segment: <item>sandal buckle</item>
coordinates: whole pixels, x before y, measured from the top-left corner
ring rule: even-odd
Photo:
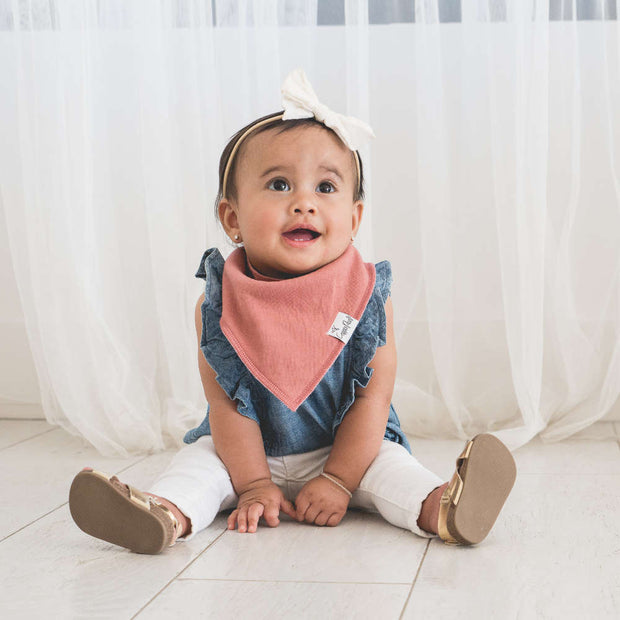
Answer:
[[[149,502],[147,496],[127,484],[129,491],[129,496],[130,500],[146,509],[146,510],[150,510]]]

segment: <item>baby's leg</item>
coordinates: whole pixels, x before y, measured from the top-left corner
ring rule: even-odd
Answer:
[[[165,471],[151,487],[148,493],[166,501],[174,506],[189,521],[187,530],[181,535],[186,540],[210,525],[219,511],[236,507],[237,497],[226,467],[216,453],[211,436],[203,436],[193,443],[181,449],[175,456]]]
[[[437,531],[437,521],[432,522],[433,492],[438,492],[444,481],[421,465],[403,446],[384,439],[379,453],[366,472],[352,498],[350,506],[361,508],[378,513],[389,522],[399,527],[409,530],[422,537],[432,537]]]
[[[493,435],[481,434],[470,440],[457,460],[457,470],[449,483],[442,484],[441,480],[422,466],[400,446],[388,441],[384,441],[380,452],[367,471],[352,499],[352,505],[357,504],[365,508],[377,510],[389,522],[426,537],[438,532],[442,539],[451,544],[476,544],[484,539],[490,531],[512,488],[516,475],[514,460],[507,447]]]
[[[69,504],[73,519],[82,530],[95,537],[143,553],[158,553],[174,542],[177,537],[189,538],[209,525],[220,510],[235,506],[237,498],[225,466],[216,454],[211,437],[206,436],[179,451],[166,470],[149,491],[143,492],[133,489],[116,478],[87,468],[75,477],[70,490]]]

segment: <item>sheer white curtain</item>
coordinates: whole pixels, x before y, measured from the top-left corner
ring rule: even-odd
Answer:
[[[489,428],[514,447],[539,434],[550,440],[564,438],[606,415],[620,394],[620,161],[620,50],[616,3],[462,0],[457,24],[440,21],[446,3],[427,1],[416,2],[416,22],[400,40],[399,52],[410,60],[410,68],[401,83],[393,79],[392,95],[410,114],[398,131],[411,155],[398,162],[398,176],[409,189],[410,199],[388,207],[398,221],[384,247],[395,248],[398,283],[400,373],[396,395],[407,430],[431,437],[447,433],[464,437]],[[383,195],[375,171],[375,196]]]
[[[357,243],[367,259],[392,260],[400,369],[395,399],[405,430],[427,436],[463,436],[490,428],[515,448],[540,432],[551,439],[565,437],[607,414],[620,393],[620,200],[616,154],[620,140],[619,22],[609,18],[613,3],[561,3],[512,0],[378,3],[361,2],[200,0],[124,1],[3,0],[0,4],[0,115],[4,138],[0,143],[0,198],[6,218],[12,257],[47,419],[83,436],[104,453],[148,452],[178,441],[185,429],[202,418],[205,405],[197,373],[193,310],[201,285],[192,277],[204,248],[215,245],[228,249],[212,215],[219,155],[229,136],[249,120],[280,108],[279,85],[291,68],[303,66],[321,98],[332,108],[369,120],[378,138],[363,154],[369,191],[363,231]],[[411,17],[410,23],[389,24],[391,10]],[[588,21],[577,20],[584,5],[597,9]],[[331,14],[331,25],[319,25],[321,12]]]
[[[198,375],[193,309],[202,285],[193,276],[205,247],[216,245],[228,251],[213,214],[219,156],[229,137],[250,120],[281,108],[279,91],[282,78],[296,66],[303,66],[319,91],[327,94],[335,109],[347,108],[347,84],[341,77],[351,75],[352,111],[359,114],[369,82],[359,80],[358,55],[349,61],[346,50],[368,43],[338,32],[339,61],[324,69],[316,54],[324,48],[317,39],[317,0],[288,0],[281,2],[212,0],[117,1],[17,0],[0,2],[0,116],[4,133],[0,146],[0,188],[13,262],[47,419],[83,436],[105,454],[158,450],[181,439],[184,431],[204,417],[205,403]]]

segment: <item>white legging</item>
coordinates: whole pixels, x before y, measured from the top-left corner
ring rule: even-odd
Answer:
[[[409,530],[422,537],[434,537],[417,525],[422,503],[431,491],[444,483],[440,478],[425,468],[403,446],[384,439],[379,453],[369,467],[352,497],[350,507],[359,508],[378,513],[391,524]],[[210,525],[220,510],[235,509],[238,500],[225,465],[217,455],[211,436],[203,436],[177,453],[166,470],[149,491],[171,501],[191,520],[192,528],[185,540]],[[273,481],[280,488],[287,499],[292,503],[305,483],[320,474],[332,448],[328,447],[307,453],[267,458]]]

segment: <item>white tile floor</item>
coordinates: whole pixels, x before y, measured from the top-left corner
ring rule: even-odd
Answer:
[[[576,439],[546,446],[537,439],[515,453],[519,473],[515,487],[491,535],[475,548],[447,547],[437,540],[429,541],[386,524],[378,516],[351,511],[337,528],[320,528],[284,521],[277,529],[261,528],[256,535],[244,535],[226,531],[224,517],[188,543],[177,545],[159,556],[141,556],[85,536],[71,521],[66,500],[73,475],[84,465],[119,474],[124,481],[145,489],[172,456],[168,453],[143,458],[117,459],[103,458],[83,442],[43,422],[0,420],[0,461],[2,501],[0,511],[0,617],[5,618],[131,618],[298,619],[440,619],[620,618],[620,424],[600,423]],[[415,453],[422,462],[448,479],[462,442],[412,439]]]

